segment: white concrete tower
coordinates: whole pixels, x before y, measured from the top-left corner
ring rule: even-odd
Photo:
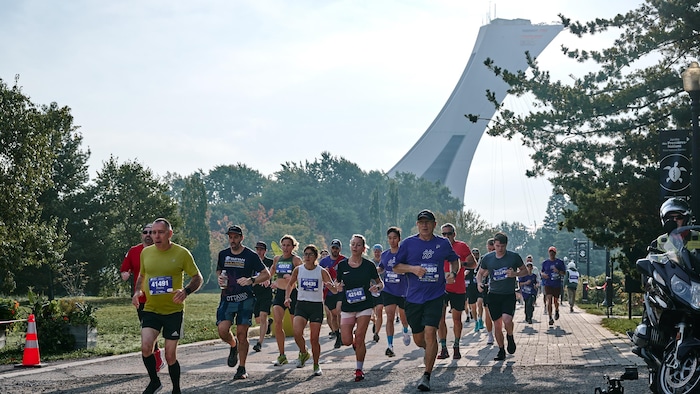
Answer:
[[[479,114],[480,118],[493,118],[495,111],[493,104],[488,102],[484,94],[488,88],[501,99],[505,98],[508,85],[486,68],[484,61],[489,57],[498,66],[513,72],[527,69],[525,54],[526,50],[534,57],[538,56],[563,28],[563,25],[533,25],[529,20],[519,19],[512,20],[494,19],[487,25],[481,27],[468,63],[453,92],[436,118],[416,143],[390,171],[389,176],[399,172],[408,172],[432,181],[440,181],[450,189],[453,195],[464,201],[465,189],[470,166],[478,144],[487,126],[488,121],[470,122],[464,115],[468,113]]]

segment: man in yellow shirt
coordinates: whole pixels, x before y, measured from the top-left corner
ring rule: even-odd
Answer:
[[[151,232],[154,244],[143,249],[140,257],[141,261],[140,273],[135,286],[135,292],[131,302],[137,307],[141,295],[146,294],[146,303],[144,307],[141,333],[142,343],[142,357],[150,378],[150,382],[143,394],[155,393],[163,387],[156,373],[156,362],[153,352],[153,343],[162,330],[165,341],[165,356],[173,386],[172,393],[180,394],[180,366],[176,358],[178,341],[183,335],[184,302],[187,296],[201,287],[202,277],[192,255],[186,248],[172,242],[173,231],[170,222],[162,217],[154,221]],[[183,286],[185,272],[192,278],[187,286]]]

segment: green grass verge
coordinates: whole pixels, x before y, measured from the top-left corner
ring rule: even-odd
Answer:
[[[99,309],[96,311],[98,335],[96,348],[57,354],[45,354],[41,352],[41,361],[69,360],[136,352],[140,350],[140,330],[137,315],[130,298],[112,298],[86,297],[84,298]],[[219,293],[198,293],[189,296],[186,302],[184,324],[184,337],[180,340],[181,344],[217,339],[218,335],[216,325],[216,311],[220,297]],[[15,331],[7,334],[7,345],[0,352],[0,364],[10,364],[21,363],[23,352],[22,348],[24,333]],[[164,342],[161,337],[160,344]]]

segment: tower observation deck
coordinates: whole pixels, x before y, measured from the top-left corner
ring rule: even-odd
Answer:
[[[481,27],[467,65],[448,100],[433,122],[409,151],[389,171],[389,176],[401,172],[408,172],[432,181],[439,181],[448,187],[453,195],[464,201],[465,189],[473,157],[488,122],[471,123],[465,116],[466,113],[473,113],[490,120],[495,114],[494,105],[487,100],[485,92],[487,88],[503,100],[509,86],[485,67],[484,62],[489,57],[498,66],[513,72],[527,69],[525,54],[526,50],[534,57],[538,56],[563,28],[563,25],[533,25],[529,20],[521,19],[508,20],[504,19],[494,19],[488,24]]]

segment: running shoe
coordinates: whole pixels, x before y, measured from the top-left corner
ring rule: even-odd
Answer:
[[[156,393],[162,389],[162,385],[160,379],[156,378],[158,380],[152,381],[150,381],[148,386],[147,387],[143,392],[143,394],[152,394]]]
[[[244,366],[239,366],[236,373],[235,372],[234,378],[235,380],[246,379],[248,378],[248,375]]]
[[[493,345],[494,341],[493,333],[489,332],[487,338],[487,345]]]
[[[449,352],[448,354],[447,348],[443,347],[440,353],[438,354],[437,359],[447,359],[449,356]]]
[[[514,354],[516,350],[516,344],[512,335],[506,335],[507,343],[507,350],[509,354]]]
[[[560,315],[559,314],[559,310],[556,310],[555,313],[555,320],[559,320]]]
[[[332,338],[334,338],[336,336],[336,332],[334,331],[330,331],[332,332],[329,332],[328,336]]]
[[[405,346],[409,346],[411,342],[411,337],[409,332],[407,331],[403,333],[403,342]]]
[[[552,326],[553,326],[554,322],[554,320],[550,317],[549,321],[549,325]]]
[[[500,348],[497,355],[494,359],[496,361],[500,361],[505,360],[506,356],[506,353],[504,348]]]
[[[305,353],[301,353],[300,351],[297,362],[297,368],[301,368],[304,367],[305,363],[309,360],[310,356],[309,352],[307,350]]]
[[[227,365],[230,367],[235,367],[238,362],[238,353],[237,346],[233,346],[235,347],[230,347],[230,350],[229,355],[227,361]]]
[[[313,375],[316,376],[321,376],[323,375],[323,371],[322,370],[318,364],[315,364],[313,367]]]
[[[419,391],[430,391],[430,378],[426,375],[424,374],[421,379],[417,387]]]
[[[161,350],[162,349],[158,348],[153,353],[156,360],[156,372],[158,372],[166,367],[166,364],[162,356]]]
[[[365,377],[363,371],[360,369],[356,369],[354,377],[354,381],[357,382],[364,380]]]
[[[253,350],[256,352],[260,352],[261,350],[261,343],[259,342],[257,342],[256,345],[253,346]]]
[[[391,347],[388,347],[385,352],[385,355],[389,357],[393,357],[396,355]]]
[[[457,346],[458,347],[453,347],[453,358],[454,360],[458,360],[461,359],[461,355],[459,347]]]
[[[288,364],[288,359],[287,361],[286,355],[279,355],[277,359],[274,364],[276,366],[280,366],[286,364]]]
[[[379,342],[380,337],[379,336],[376,332],[373,336],[373,340],[376,342]]]
[[[338,333],[336,336],[335,344],[334,345],[334,349],[339,349],[342,345],[342,339],[340,334]]]

